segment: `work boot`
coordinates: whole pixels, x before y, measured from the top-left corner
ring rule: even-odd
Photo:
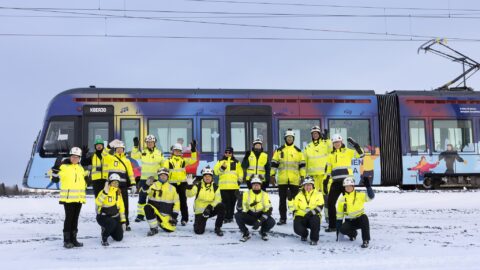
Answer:
[[[280,219],[277,223],[277,225],[285,225],[286,223],[286,219]]]
[[[267,233],[263,232],[261,232],[260,235],[261,235],[261,239],[264,241],[268,241],[268,237]]]
[[[224,219],[224,224],[231,223],[233,222],[233,219]]]
[[[251,236],[247,230],[245,233],[244,231],[242,238],[240,240],[241,242],[245,242],[249,240],[251,237]]]
[[[216,235],[217,235],[221,237],[224,235],[223,231],[220,229],[222,228],[216,227],[214,231]]]
[[[318,241],[313,241],[313,239],[310,243],[310,245],[315,246],[318,244]]]
[[[327,228],[326,227],[325,232],[336,232],[336,228],[329,228],[331,227]]]
[[[354,241],[355,240],[357,235],[358,235],[358,232],[356,231],[355,230],[353,236],[349,236],[350,241]]]
[[[107,247],[105,246],[109,246],[109,244],[107,240],[102,240],[101,243],[101,245]]]
[[[74,246],[74,245],[71,241],[71,233],[69,232],[63,232],[64,242],[64,247],[68,249],[75,247]]]
[[[159,233],[158,228],[150,228],[150,230],[147,234],[147,236],[152,236],[158,233],[158,231]]]
[[[303,237],[302,235],[301,240],[302,242],[306,242],[307,241],[307,237]]]
[[[368,248],[369,244],[369,242],[370,241],[366,240],[364,242],[363,240],[363,244],[362,242],[361,248]]]
[[[126,225],[126,231],[131,231],[131,227],[128,225]]]
[[[181,226],[186,226],[187,222],[188,221],[182,220],[181,222]]]
[[[135,217],[135,222],[141,222],[145,220],[144,217],[145,216],[137,215],[136,219]]]
[[[78,242],[77,240],[77,236],[78,230],[76,230],[72,232],[71,242],[72,242],[75,247],[83,247],[83,243],[82,242]]]

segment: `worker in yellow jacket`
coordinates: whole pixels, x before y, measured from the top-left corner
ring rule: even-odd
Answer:
[[[157,172],[162,166],[164,159],[163,153],[156,148],[156,142],[157,140],[155,136],[151,134],[145,137],[146,148],[142,151],[139,150],[139,140],[137,136],[133,140],[134,146],[131,153],[131,157],[141,163],[141,174],[140,179],[137,184],[138,184],[139,196],[137,206],[137,216],[134,222],[139,222],[143,221],[145,216],[144,211],[144,207],[146,203],[146,191],[147,189],[146,182],[149,177],[152,176],[156,177]]]
[[[240,163],[234,156],[234,149],[231,147],[227,147],[221,160],[218,161],[214,167],[214,172],[219,178],[219,188],[221,193],[222,203],[225,205],[226,211],[224,223],[228,223],[233,222],[233,217],[237,198],[236,194],[238,193],[239,188],[239,184],[243,179],[243,170]]]
[[[110,236],[116,241],[120,241],[123,239],[123,235],[126,225],[125,209],[121,192],[119,188],[120,178],[118,174],[114,173],[110,175],[108,182],[107,181],[104,185],[103,191],[101,191],[96,198],[95,202],[96,208],[96,218],[97,222],[101,227],[101,244],[104,246],[109,246],[108,239]]]
[[[187,184],[186,180],[187,176],[186,171],[186,166],[196,163],[197,159],[196,145],[196,141],[192,139],[191,146],[191,156],[188,158],[182,156],[183,147],[181,144],[177,143],[172,146],[172,153],[170,158],[164,161],[163,167],[168,168],[170,173],[169,176],[169,183],[174,186],[178,194],[180,200],[181,218],[181,225],[184,226],[187,224],[189,218],[186,192]]]
[[[351,241],[355,241],[357,234],[357,230],[361,228],[362,238],[362,248],[366,248],[369,246],[370,236],[369,220],[364,209],[364,203],[373,200],[375,195],[368,178],[364,179],[364,183],[366,188],[366,192],[360,192],[355,190],[355,182],[352,177],[348,177],[343,180],[343,185],[345,189],[343,196],[338,199],[337,206],[336,224],[337,236],[337,240],[338,242],[339,233],[348,236]]]
[[[90,173],[90,177],[95,197],[101,192],[108,178],[108,172],[106,166],[107,160],[110,156],[109,150],[104,147],[104,142],[102,138],[97,138],[94,144],[95,150],[92,154],[87,156],[88,151],[88,147],[86,145],[82,151],[83,157],[82,155],[81,163],[83,167],[91,166]]]
[[[160,226],[165,232],[173,232],[176,230],[177,220],[180,208],[179,196],[177,193],[175,188],[168,182],[169,172],[168,168],[161,168],[158,172],[158,179],[150,176],[146,183],[148,187],[147,194],[147,203],[144,208],[145,214],[150,230],[146,236],[152,236],[158,233],[158,227]]]
[[[289,197],[289,208],[294,214],[294,232],[301,237],[301,241],[306,241],[309,233],[308,229],[310,229],[310,245],[317,245],[319,238],[321,219],[321,214],[324,204],[323,194],[318,191],[315,186],[315,181],[311,176],[307,176],[302,184],[303,187],[297,195],[293,199]]]
[[[347,140],[349,144],[353,146],[355,150],[350,149],[345,146],[343,142],[343,137],[339,134],[335,134],[332,138],[334,148],[332,152],[330,153],[326,169],[326,179],[323,184],[328,186],[326,189],[328,194],[327,199],[328,213],[329,225],[325,232],[335,232],[336,230],[335,226],[336,218],[336,203],[338,198],[343,191],[343,181],[346,177],[353,176],[353,171],[351,166],[353,158],[354,159],[362,158],[364,155],[363,151],[357,142],[355,142],[350,136]]]
[[[62,162],[62,158],[60,155],[56,160],[54,165],[52,168],[52,182],[56,183],[60,182],[60,198],[59,203],[63,204],[65,212],[65,218],[63,230],[64,248],[82,247],[83,243],[77,241],[78,225],[78,220],[81,208],[86,201],[86,184],[85,177],[87,174],[81,165],[80,161],[82,154],[82,150],[78,147],[73,147],[70,151],[70,158]]]
[[[242,167],[246,172],[245,178],[246,182],[248,188],[251,189],[251,185],[250,181],[253,175],[258,175],[262,180],[262,190],[266,190],[270,182],[270,161],[267,153],[263,151],[263,143],[261,139],[258,138],[253,141],[251,151],[247,151],[242,161]]]
[[[315,188],[323,194],[323,181],[325,178],[325,170],[329,155],[333,149],[332,142],[327,136],[327,131],[322,132],[319,126],[315,126],[311,128],[311,132],[312,141],[305,147],[304,152],[306,167],[306,174],[310,176],[314,179],[315,183]]]
[[[213,183],[213,170],[208,166],[202,170],[202,180],[194,182],[193,176],[191,174],[187,176],[187,197],[195,197],[194,207],[195,217],[193,226],[195,234],[204,234],[207,220],[212,217],[217,216],[215,223],[215,227],[214,232],[219,236],[225,235],[221,229],[224,220],[225,212],[225,207],[221,200],[221,194],[217,184]]]
[[[284,225],[287,221],[287,190],[295,197],[298,192],[300,183],[306,175],[305,166],[305,159],[301,150],[294,145],[295,135],[292,129],[287,129],[284,135],[285,144],[276,150],[272,158],[271,167],[271,180],[277,179],[279,196],[279,205],[280,219],[277,223],[277,225]]]

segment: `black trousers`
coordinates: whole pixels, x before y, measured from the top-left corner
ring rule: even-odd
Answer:
[[[98,195],[104,188],[106,180],[104,179],[100,179],[92,181],[92,185],[94,193],[95,199]]]
[[[308,218],[304,217],[296,216],[294,219],[294,232],[298,235],[302,237],[307,237],[308,235],[308,229],[310,229],[310,240],[314,241],[318,241],[319,239],[320,223],[320,218],[317,214]]]
[[[128,188],[126,185],[122,185],[121,183],[120,188],[121,192],[125,210],[126,223],[127,227],[130,223],[129,222],[129,203],[128,192]]]
[[[254,224],[258,219],[258,218],[252,215],[248,214],[244,212],[237,212],[235,215],[235,219],[237,224],[242,232],[243,233],[248,232],[248,227],[247,229],[246,225],[254,225]],[[270,216],[269,215],[267,219],[261,223],[261,232],[264,233],[269,232],[275,225],[275,220]]]
[[[106,241],[110,235],[115,241],[121,241],[123,238],[123,230],[122,225],[120,221],[120,217],[113,218],[109,216],[103,215],[97,215],[96,218],[98,224],[103,228],[102,231],[102,241]]]
[[[233,219],[234,212],[237,199],[235,195],[235,192],[238,190],[221,190],[222,203],[224,204],[225,208],[225,219]]]
[[[292,197],[296,196],[299,190],[299,186],[293,185],[278,185],[279,199],[279,205],[280,219],[282,220],[286,220],[287,218],[287,190],[290,190]]]
[[[365,241],[369,241],[370,239],[369,219],[368,219],[367,215],[364,214],[359,217],[354,219],[346,219],[344,223],[342,225],[340,229],[341,233],[350,237],[352,237],[356,236],[356,230],[361,229],[362,236],[362,240]]]
[[[186,192],[187,184],[186,182],[181,182],[183,183],[174,184],[172,185],[176,188],[177,194],[178,192],[180,202],[181,220],[184,221],[188,221],[189,218],[188,213],[188,209]]]
[[[328,215],[329,221],[329,228],[331,228],[335,229],[336,227],[336,203],[340,195],[344,190],[343,185],[343,179],[336,179],[336,180],[332,182],[330,189],[327,196]]]
[[[197,214],[196,213],[193,228],[194,226],[194,232],[197,234],[203,234],[205,231],[206,223],[208,219],[212,217],[217,216],[215,223],[215,228],[221,228],[222,226],[225,215],[225,207],[223,203],[219,203],[216,207],[214,207],[212,212],[208,218],[206,218],[201,214]]]
[[[82,205],[81,203],[64,203],[65,216],[63,232],[67,232],[74,233],[72,232],[78,231],[78,221],[80,212]]]

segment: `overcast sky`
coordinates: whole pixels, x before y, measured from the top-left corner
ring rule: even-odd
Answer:
[[[379,93],[394,90],[428,90],[438,87],[461,73],[461,66],[432,54],[417,54],[417,48],[431,37],[450,38],[448,45],[480,61],[480,5],[478,1],[415,1],[411,0],[397,1],[246,0],[220,1],[165,0],[161,1],[26,1],[0,0],[0,119],[0,150],[0,182],[10,184],[20,183],[28,160],[32,144],[41,126],[47,104],[58,93],[68,89],[93,85],[100,87],[173,88],[248,88],[311,89],[372,89]],[[469,85],[479,90],[480,78],[477,74],[469,80]],[[411,41],[384,41],[392,39],[415,40]],[[152,12],[138,12],[145,9]]]

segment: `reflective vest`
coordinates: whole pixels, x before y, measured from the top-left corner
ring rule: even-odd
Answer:
[[[339,198],[337,202],[337,220],[343,220],[343,218],[348,219],[353,219],[358,217],[364,214],[364,203],[371,201],[365,192],[358,192],[355,190],[349,193],[346,193]]]
[[[248,166],[246,170],[246,180],[249,181],[253,175],[259,175],[262,177],[262,181],[266,181],[265,175],[266,173],[266,167],[268,164],[268,155],[264,152],[260,153],[258,159],[253,151],[250,151],[250,155],[248,157]]]
[[[110,155],[108,151],[104,148],[101,153],[101,160],[97,155],[95,151],[91,157],[91,174],[90,172],[91,180],[94,181],[104,179],[104,180],[108,178],[108,171],[106,168],[105,163],[108,158]]]
[[[194,210],[195,214],[202,214],[206,208],[210,205],[215,208],[221,201],[221,195],[220,190],[216,184],[212,183],[207,185],[203,180],[201,183],[194,185],[191,189],[187,189],[187,193],[186,193],[188,197],[192,197],[196,196],[194,204]]]
[[[364,156],[364,154],[359,154],[354,150],[345,147],[341,147],[343,148],[333,150],[329,155],[327,164],[327,168],[326,173],[331,176],[331,180],[335,181],[336,180],[342,181],[345,177],[352,176],[353,172],[351,166],[353,158],[360,158]]]
[[[133,147],[131,154],[131,157],[136,160],[141,162],[141,180],[147,180],[150,176],[157,177],[157,172],[162,166],[164,159],[163,153],[156,148],[152,149],[154,150],[144,149],[141,153],[137,147]]]
[[[119,154],[115,153],[115,154],[108,157],[105,162],[106,169],[109,176],[113,173],[117,173],[120,177],[120,186],[127,185],[125,186],[135,185],[135,180],[132,166],[130,161],[125,154]]]
[[[152,205],[157,215],[171,215],[174,213],[178,214],[180,210],[180,205],[179,196],[173,186],[167,182],[162,184],[160,181],[156,181],[147,189],[147,204]]]
[[[73,164],[70,163],[66,164],[62,164],[59,169],[58,175],[60,179],[60,203],[85,203],[86,189],[87,186],[84,178],[87,174],[83,168],[80,164]]]
[[[285,185],[289,184],[298,186],[300,183],[300,176],[305,177],[306,174],[305,169],[305,161],[304,156],[300,149],[293,144],[289,146],[285,144],[285,145],[277,149],[274,154],[272,158],[272,168],[271,175],[277,175],[277,181],[278,185]]]
[[[265,213],[270,211],[271,205],[270,199],[268,193],[262,190],[259,194],[255,194],[252,189],[243,193],[242,202],[242,211],[246,213],[246,212],[251,211],[255,213]]]
[[[331,153],[332,149],[332,143],[330,139],[326,140],[319,140],[317,144],[312,141],[305,147],[304,152],[305,159],[306,165],[306,174],[312,176],[325,174],[326,165],[328,160],[329,153]]]
[[[186,165],[190,165],[195,163],[197,159],[197,153],[193,151],[190,158],[184,158],[180,156],[173,156],[168,159],[164,161],[163,167],[168,168],[169,170],[169,183],[176,184],[183,182],[186,182],[186,176],[187,178],[186,169]]]
[[[313,188],[310,192],[306,192],[303,188],[295,197],[294,199],[288,202],[289,209],[297,216],[304,217],[308,211],[312,211],[317,215],[321,216],[321,211],[324,204],[324,199],[322,194]]]
[[[234,160],[229,157],[218,161],[214,167],[214,173],[219,176],[219,190],[232,190],[239,189],[239,182],[241,182],[243,178],[243,170],[240,163],[236,159]],[[221,169],[222,165],[226,166],[225,170]]]
[[[126,222],[125,210],[122,195],[118,193],[118,188],[110,187],[110,188],[107,194],[103,189],[98,195],[95,201],[96,206],[96,213],[99,215],[104,215],[109,216],[113,218],[120,216],[120,222]]]

